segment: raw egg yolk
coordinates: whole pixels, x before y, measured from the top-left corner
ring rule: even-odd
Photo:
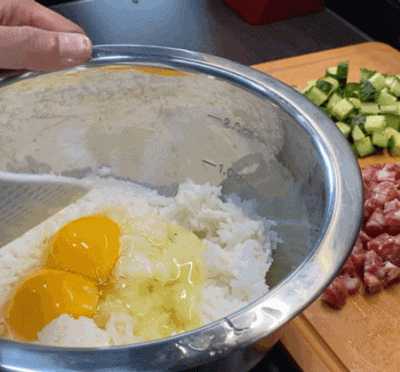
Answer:
[[[69,223],[57,232],[52,241],[47,263],[48,267],[80,274],[96,280],[99,284],[104,283],[109,279],[120,252],[120,229],[118,225],[108,217],[100,215],[94,215],[80,218]]]
[[[17,288],[15,293],[8,305],[6,311],[6,323],[11,333],[16,337],[23,340],[32,341],[37,339],[37,333],[47,324],[62,314],[68,314],[74,317],[84,316],[93,317],[96,311],[99,298],[99,293],[96,284],[92,281],[80,275],[49,269],[43,269],[33,274],[24,280]]]

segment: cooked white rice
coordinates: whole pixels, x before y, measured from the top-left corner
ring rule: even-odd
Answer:
[[[204,286],[201,313],[203,322],[207,323],[218,319],[231,313],[266,292],[265,275],[272,262],[271,254],[277,241],[275,233],[270,230],[271,223],[256,217],[248,209],[248,204],[238,202],[238,198],[222,201],[220,188],[208,185],[197,185],[191,182],[182,183],[175,197],[164,197],[152,190],[120,181],[96,178],[88,180],[94,187],[87,195],[14,241],[0,249],[0,307],[4,305],[17,283],[31,271],[41,266],[43,254],[43,241],[51,236],[66,223],[81,216],[100,212],[107,210],[118,220],[121,210],[127,216],[157,215],[180,224],[200,236],[206,248],[204,257],[207,270],[207,278]],[[114,344],[123,344],[142,341],[130,331],[134,326],[135,320],[125,314],[113,314],[104,330],[98,328],[92,319],[84,318],[74,319],[67,315],[63,315],[48,324],[38,335],[38,343],[65,346],[96,346]],[[129,265],[122,248],[121,258],[115,269],[115,274],[126,269]]]

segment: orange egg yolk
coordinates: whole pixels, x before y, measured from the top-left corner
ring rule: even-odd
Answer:
[[[6,312],[6,322],[10,331],[16,338],[29,341],[37,340],[37,333],[50,322],[62,314],[68,314],[74,317],[84,316],[93,317],[96,310],[99,298],[99,292],[94,282],[80,275],[56,270],[46,269],[38,271],[25,279],[17,288],[15,293],[7,307]]]
[[[47,262],[47,267],[79,274],[95,280],[99,283],[105,283],[109,278],[120,253],[120,229],[118,225],[108,217],[100,215],[94,215],[80,218],[67,224],[61,229],[57,233],[52,240]]]

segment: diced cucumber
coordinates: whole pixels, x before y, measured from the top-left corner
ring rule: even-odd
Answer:
[[[329,67],[327,70],[327,75],[335,77],[337,76],[337,66],[332,66],[334,67]]]
[[[357,149],[354,143],[352,145],[351,143],[351,148],[355,156],[358,157],[358,154]]]
[[[316,87],[326,94],[329,95],[333,88],[332,84],[324,80],[318,80],[316,84]]]
[[[377,90],[371,82],[367,80],[368,81],[363,81],[360,86],[360,90],[359,95],[360,100],[364,102],[371,101],[373,101],[375,98]]]
[[[339,120],[342,120],[353,111],[354,107],[352,103],[347,99],[342,99],[334,105],[331,114]]]
[[[361,130],[359,126],[355,125],[352,130],[352,138],[354,142],[358,141],[365,137],[365,135],[362,130]]]
[[[390,138],[388,144],[389,151],[392,156],[400,156],[400,134],[398,131],[397,134],[393,134]]]
[[[347,84],[344,89],[344,96],[347,97],[354,97],[358,98],[359,96],[360,84],[358,83],[347,83]]]
[[[347,82],[348,72],[348,66],[347,61],[326,69],[326,74],[318,80],[310,81],[302,92],[315,104],[336,122],[336,126],[352,145],[353,150],[360,158],[374,153],[379,149],[388,148],[391,154],[400,156],[400,75],[389,75],[363,68],[358,82]]]
[[[330,97],[326,106],[329,111],[332,111],[333,107],[343,98],[340,95],[334,92]]]
[[[358,115],[354,115],[351,119],[351,125],[357,125],[361,127],[363,127],[366,120],[366,116],[361,114],[356,114]]]
[[[373,145],[374,145],[381,148],[386,148],[388,147],[388,143],[390,136],[388,136],[383,130],[381,131],[377,131],[373,132],[372,137],[372,141]]]
[[[355,142],[355,146],[358,154],[360,157],[364,157],[372,154],[375,152],[375,148],[373,145],[370,137],[365,137]]]
[[[346,84],[348,75],[348,62],[342,62],[337,65],[337,78],[342,86],[343,86]]]
[[[386,127],[384,131],[385,133],[388,137],[389,138],[393,135],[397,135],[399,132],[391,127]]]
[[[398,106],[395,104],[392,104],[388,105],[382,105],[379,107],[382,114],[397,114],[398,112]]]
[[[381,115],[371,115],[366,117],[366,120],[364,126],[366,133],[370,134],[376,131],[378,131],[383,130],[386,126],[385,116]]]
[[[353,105],[356,109],[360,109],[361,105],[361,101],[357,98],[350,97],[349,100]]]
[[[400,117],[396,115],[385,114],[386,122],[387,127],[389,127],[395,129],[397,132],[400,128]]]
[[[301,92],[304,94],[305,94],[311,90],[311,88],[315,86],[317,81],[318,80],[312,80],[308,82],[305,87]]]
[[[326,77],[317,81],[315,86],[329,96],[330,95],[339,87],[339,82],[335,79],[334,78],[327,76],[329,77]]]
[[[390,88],[391,85],[396,78],[395,76],[390,75],[386,77],[385,80],[385,86],[388,88]]]
[[[378,104],[374,103],[362,103],[360,109],[360,113],[367,115],[370,115],[379,114],[380,110]]]
[[[322,79],[321,80],[325,81],[331,84],[333,88],[332,92],[333,91],[335,91],[339,86],[339,81],[336,79],[332,77],[328,76],[329,77],[326,77]]]
[[[389,89],[391,93],[395,95],[396,97],[400,97],[400,80],[397,78],[395,78],[391,84]]]
[[[337,122],[336,124],[338,128],[346,138],[350,135],[351,131],[351,129],[350,125],[347,124],[342,122]]]
[[[361,81],[366,81],[372,77],[375,73],[375,71],[364,68],[362,68],[361,67],[360,72]]]
[[[315,105],[320,106],[328,99],[328,95],[315,86],[314,85],[306,94],[306,95],[309,99],[309,100],[315,104]]]
[[[389,105],[393,104],[397,102],[397,98],[394,95],[390,94],[387,88],[383,88],[379,93],[376,102],[377,103],[381,105]]]
[[[368,80],[374,87],[378,91],[384,88],[385,86],[385,79],[384,75],[378,72],[375,73],[375,74],[371,76]]]

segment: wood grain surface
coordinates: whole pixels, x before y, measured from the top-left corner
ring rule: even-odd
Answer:
[[[350,297],[345,307],[340,311],[330,309],[319,300],[314,303],[288,325],[282,341],[304,371],[308,372],[343,371],[366,372],[395,372],[400,370],[400,284],[373,296],[358,295]],[[400,52],[382,43],[371,42],[262,64],[253,66],[291,85],[303,87],[307,81],[321,77],[327,68],[345,60],[350,62],[350,80],[358,80],[360,67],[378,70],[385,73],[400,74]],[[383,162],[394,162],[398,160],[386,155],[379,155],[360,160],[360,166]]]

